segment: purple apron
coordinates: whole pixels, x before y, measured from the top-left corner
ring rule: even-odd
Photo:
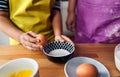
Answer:
[[[76,24],[75,41],[77,43],[120,43],[120,0],[77,0],[76,13],[77,14],[76,19]]]

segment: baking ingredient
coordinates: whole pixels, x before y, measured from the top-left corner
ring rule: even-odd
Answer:
[[[92,64],[88,63],[84,63],[79,65],[78,66],[76,69],[76,75],[79,77],[98,77],[98,71],[96,67]]]
[[[65,56],[70,54],[70,52],[66,50],[62,49],[56,49],[52,51],[48,54],[56,57],[58,57]]]
[[[10,77],[31,77],[33,73],[33,70],[22,70],[18,72],[16,72],[10,75]]]
[[[35,43],[38,45],[45,45],[47,43],[47,39],[44,35],[40,34],[39,33],[36,37],[36,39],[37,39],[39,40]]]

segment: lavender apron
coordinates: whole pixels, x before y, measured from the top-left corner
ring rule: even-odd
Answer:
[[[76,20],[76,24],[75,41],[77,43],[120,43],[120,0],[77,0],[76,13],[77,15]]]

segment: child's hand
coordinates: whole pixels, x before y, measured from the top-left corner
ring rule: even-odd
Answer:
[[[73,13],[69,13],[67,19],[66,23],[67,27],[67,29],[73,32],[75,31],[75,14]]]
[[[36,42],[37,42],[36,35],[38,34],[34,34],[36,33],[29,31],[31,32],[23,33],[20,37],[20,43],[26,48],[30,50],[41,50],[42,49],[42,45],[37,45]]]
[[[65,41],[71,43],[73,45],[74,45],[73,41],[71,39],[64,35],[56,35],[55,37],[55,41],[59,41],[64,42]]]

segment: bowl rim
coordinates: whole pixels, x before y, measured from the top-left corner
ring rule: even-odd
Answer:
[[[60,56],[49,55],[49,54],[45,52],[44,47],[43,48],[43,53],[47,56],[54,57],[58,58],[56,57],[60,58],[58,57],[63,57],[68,56],[74,53],[75,49],[75,46],[68,42],[63,41],[65,42],[62,43],[67,43],[71,45],[72,45],[73,50],[71,51],[73,52],[69,52],[71,53],[66,55]],[[61,43],[63,42],[58,41],[54,41],[52,42],[51,42],[45,45],[46,46],[53,43],[57,42]]]
[[[19,58],[11,60],[0,66],[0,70],[1,69],[8,66],[10,64],[14,63],[18,61],[25,61],[26,60],[27,61],[34,62],[35,66],[36,64],[35,69],[31,77],[36,75],[38,73],[39,69],[39,65],[36,60],[35,60],[32,58],[28,58],[24,57],[26,58]]]

